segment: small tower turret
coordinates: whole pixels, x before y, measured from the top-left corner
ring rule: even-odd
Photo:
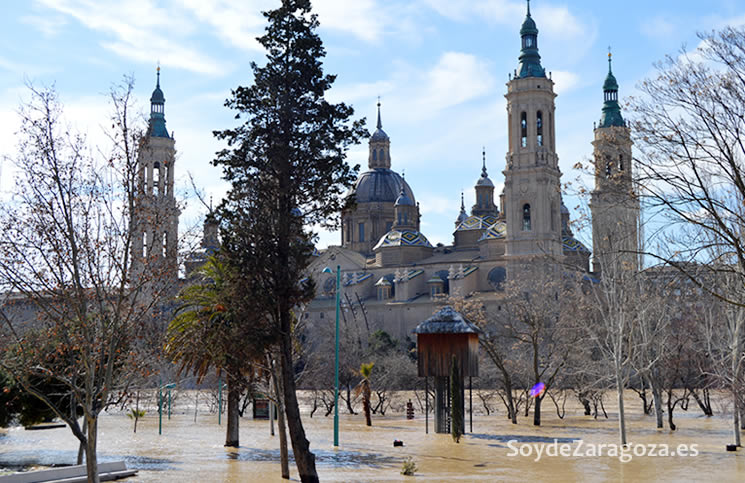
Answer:
[[[494,185],[488,176],[486,165],[485,152],[485,147],[482,151],[482,170],[481,175],[475,186],[476,203],[472,208],[471,215],[482,216],[490,215],[494,216],[498,216],[498,209],[494,202]]]
[[[520,31],[522,41],[522,45],[517,74],[517,78],[538,77],[546,77],[545,70],[541,65],[541,58],[538,49],[538,30],[535,22],[532,18],[530,10],[530,0],[527,0],[527,14]]]
[[[418,224],[418,208],[413,201],[408,196],[403,188],[402,188],[394,205],[395,220],[392,227],[395,230],[417,230]]]
[[[377,121],[376,130],[369,139],[369,156],[368,163],[370,169],[381,168],[390,169],[391,165],[390,152],[390,140],[388,136],[382,128],[381,113],[381,104],[378,99],[377,108]]]

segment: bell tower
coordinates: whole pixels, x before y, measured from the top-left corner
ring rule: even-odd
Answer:
[[[179,211],[174,194],[175,139],[167,132],[164,111],[165,98],[160,86],[160,67],[158,67],[156,87],[151,96],[151,111],[147,134],[143,139],[140,148],[137,167],[138,173],[133,222],[132,275],[133,280],[175,282],[178,277],[178,221]]]
[[[600,274],[606,264],[613,264],[614,259],[620,261],[625,268],[637,270],[639,266],[639,225],[640,203],[633,184],[632,169],[632,142],[630,136],[630,130],[623,118],[618,101],[618,84],[612,72],[612,57],[609,52],[608,57],[609,70],[603,86],[604,102],[600,121],[594,131],[594,155],[595,187],[591,195],[590,207],[592,219],[593,243],[593,271]]]
[[[530,2],[528,1],[527,15],[520,30],[522,45],[518,68],[507,84],[507,103],[509,147],[506,157],[504,201],[504,211],[507,227],[505,255],[514,260],[539,256],[561,257],[560,174],[555,143],[555,102],[554,83],[545,73],[538,50],[538,30],[530,12]]]

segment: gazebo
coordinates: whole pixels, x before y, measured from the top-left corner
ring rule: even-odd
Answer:
[[[464,388],[464,378],[478,377],[478,363],[479,329],[450,306],[445,306],[431,317],[419,324],[413,332],[417,335],[418,375],[425,378],[425,413],[426,419],[425,428],[428,433],[428,398],[429,376],[434,377],[435,395],[435,433],[447,433],[450,429],[450,374],[451,366],[454,356],[460,370],[460,387]],[[469,393],[469,405],[472,409],[471,398]],[[464,415],[465,411],[459,413]]]

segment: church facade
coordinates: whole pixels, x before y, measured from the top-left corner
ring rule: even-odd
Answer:
[[[538,30],[529,9],[522,25],[519,64],[507,83],[508,142],[504,174],[504,189],[497,200],[484,155],[481,173],[474,186],[476,204],[467,212],[461,195],[460,213],[454,222],[452,245],[434,247],[420,230],[420,209],[410,185],[392,169],[391,140],[383,128],[379,102],[376,128],[369,140],[368,170],[360,174],[349,195],[355,203],[342,214],[341,244],[317,254],[309,269],[317,283],[317,295],[302,315],[311,325],[332,322],[335,315],[336,274],[323,273],[323,268],[341,269],[341,296],[343,322],[365,324],[372,331],[381,329],[400,339],[408,337],[415,326],[435,312],[438,298],[445,294],[476,295],[487,305],[499,305],[505,281],[515,272],[547,261],[555,266],[570,266],[585,273],[599,275],[604,257],[621,250],[634,251],[638,244],[639,203],[633,194],[630,132],[618,105],[618,86],[609,61],[601,119],[594,132],[595,185],[591,198],[594,263],[590,267],[591,251],[573,236],[568,211],[562,200],[560,170],[556,151],[554,82],[542,66],[538,46]],[[628,254],[628,262],[638,267],[635,257]]]

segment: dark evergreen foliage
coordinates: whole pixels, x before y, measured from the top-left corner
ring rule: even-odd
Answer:
[[[242,292],[251,299],[251,310],[266,314],[273,331],[267,334],[260,327],[259,334],[278,340],[288,425],[301,481],[318,481],[314,459],[301,422],[296,396],[292,350],[293,307],[311,300],[314,291],[313,280],[302,280],[312,253],[313,234],[306,228],[313,225],[336,226],[345,200],[343,195],[354,181],[357,167],[352,168],[345,162],[346,150],[366,135],[363,121],[349,122],[354,110],[343,103],[331,104],[323,98],[336,77],[323,74],[321,61],[326,54],[321,41],[315,31],[319,23],[308,0],[283,0],[280,7],[264,14],[268,21],[265,35],[258,39],[267,51],[267,63],[263,66],[251,63],[255,83],[251,87],[237,87],[225,104],[237,112],[236,119],[246,119],[238,127],[214,133],[228,144],[228,148],[218,153],[214,164],[223,168],[224,178],[231,183],[231,189],[220,210],[224,253],[238,269]]]

